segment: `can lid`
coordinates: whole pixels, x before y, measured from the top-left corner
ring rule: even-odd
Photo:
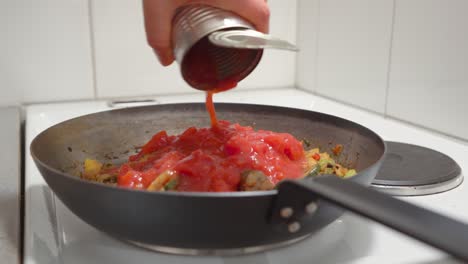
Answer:
[[[215,45],[224,47],[228,48],[259,49],[269,48],[276,49],[280,49],[294,51],[298,51],[297,46],[285,40],[280,39],[267,34],[262,33],[255,30],[249,29],[230,29],[228,30],[222,30],[214,32],[209,35],[209,40]]]
[[[374,188],[392,195],[405,196],[425,195],[447,191],[454,188],[460,184],[463,180],[460,166],[450,157],[438,151],[420,146],[397,142],[392,142],[386,141],[387,152],[383,163],[378,173],[371,186]]]

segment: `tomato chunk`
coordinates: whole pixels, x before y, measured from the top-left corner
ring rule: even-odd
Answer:
[[[313,159],[317,161],[319,161],[321,157],[320,156],[318,153],[314,153],[312,156]]]

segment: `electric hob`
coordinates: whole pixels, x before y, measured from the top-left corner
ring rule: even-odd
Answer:
[[[255,263],[266,264],[295,263],[435,263],[458,263],[444,253],[381,225],[348,212],[325,228],[302,241],[286,247],[249,255],[225,257],[217,256],[181,256],[154,252],[134,246],[103,233],[85,223],[67,209],[48,187],[31,159],[28,148],[32,140],[38,133],[59,122],[85,114],[117,108],[151,104],[160,104],[184,102],[203,102],[205,98],[203,93],[188,94],[129,100],[104,100],[31,105],[26,108],[25,159],[25,184],[24,263],[29,264],[62,263],[193,263],[208,264]],[[438,151],[447,155],[460,165],[462,172],[468,169],[468,147],[467,143],[404,123],[295,89],[267,89],[269,90],[232,91],[215,95],[215,102],[230,102],[264,104],[292,107],[318,111],[342,117],[369,127],[388,141],[408,143]],[[455,185],[436,194],[412,196],[397,196],[402,199],[447,215],[468,223],[468,190],[460,175]]]

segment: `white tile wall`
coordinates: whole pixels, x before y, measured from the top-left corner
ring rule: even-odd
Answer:
[[[168,68],[164,68],[158,64],[154,55],[146,43],[141,6],[141,1],[127,0],[92,0],[92,9],[96,62],[97,91],[99,97],[133,96],[154,94],[177,93],[192,91],[179,76],[177,64],[172,65]],[[295,54],[286,52],[271,51],[266,53],[257,69],[244,81],[240,83],[240,88],[253,88],[290,86],[294,85],[295,61]],[[272,12],[271,27],[272,34],[295,42],[296,34],[296,1],[270,0],[269,4]]]
[[[180,92],[187,91],[188,88],[178,75],[178,70],[175,64],[167,68],[160,66],[151,48],[147,45],[144,28],[141,1],[127,0],[91,0],[92,8],[93,32],[95,51],[96,73],[96,84],[98,97],[138,96],[150,94]]]
[[[468,33],[467,0],[303,0],[291,1],[271,0],[271,34],[298,43],[301,50],[298,54],[281,51],[267,51],[258,68],[240,85],[239,89],[297,86],[316,93],[459,137],[468,139],[468,124],[465,120],[468,113]],[[8,1],[0,1],[0,88],[2,92],[0,105],[7,105],[34,102],[85,99],[112,97],[193,92],[179,76],[177,64],[165,69],[160,66],[146,42],[140,1],[124,0],[24,0]],[[95,73],[93,67],[94,54]]]
[[[297,28],[297,41],[300,51],[297,55],[296,80],[296,86],[302,89],[315,92],[316,84],[316,76],[317,70],[316,66],[317,56],[318,30],[319,24],[319,0],[298,0],[297,19],[298,23]]]
[[[284,87],[293,87],[295,82],[296,62],[296,54],[289,51],[266,50],[261,61],[255,70],[244,81],[240,83],[240,89],[247,88],[261,88]],[[268,0],[268,4],[271,12],[270,21],[270,33],[275,36],[290,41],[292,44],[297,42],[296,38],[297,10],[297,0]]]
[[[1,92],[0,105],[10,105],[28,102],[92,98],[93,94],[92,71],[88,16],[88,2],[83,0],[45,0],[35,1],[19,0],[11,1],[0,1],[0,30],[1,34],[0,47],[0,86]]]
[[[462,0],[397,0],[391,61],[390,82],[387,111],[389,115],[460,137],[468,139],[468,101],[468,1]]]
[[[393,0],[323,0],[319,4],[319,25],[317,71],[317,84],[316,88],[317,93],[380,113],[384,113],[385,93],[387,82],[388,64],[393,10]]]

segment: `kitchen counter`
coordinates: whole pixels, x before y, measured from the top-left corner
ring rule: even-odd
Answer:
[[[5,263],[20,263],[20,202],[21,175],[20,168],[21,162],[20,154],[21,149],[20,138],[20,109],[15,107],[0,108],[0,120],[2,124],[0,131],[0,145],[3,151],[0,157],[0,221],[0,262]]]

